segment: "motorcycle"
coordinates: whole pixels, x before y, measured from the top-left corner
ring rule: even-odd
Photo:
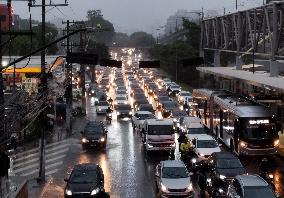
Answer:
[[[106,122],[110,124],[111,124],[112,120],[112,114],[111,113],[107,113],[106,118]]]

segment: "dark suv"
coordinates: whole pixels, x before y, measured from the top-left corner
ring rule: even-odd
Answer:
[[[219,197],[225,195],[228,186],[231,180],[237,175],[245,174],[247,172],[246,171],[239,159],[235,155],[228,152],[215,152],[209,157],[207,163],[206,161],[207,169],[207,185],[209,194],[214,197],[215,196]],[[218,195],[215,194],[218,193]]]
[[[84,131],[81,132],[82,136],[81,141],[83,149],[87,148],[88,147],[95,147],[99,146],[104,148],[106,147],[107,135],[107,131],[104,124],[102,122],[98,121],[93,121],[86,124]]]
[[[64,179],[67,183],[65,188],[64,193],[65,198],[78,197],[86,198],[91,197],[102,197],[99,195],[104,194],[104,175],[102,169],[99,165],[90,163],[85,163],[87,164],[83,164],[75,165],[68,179]]]

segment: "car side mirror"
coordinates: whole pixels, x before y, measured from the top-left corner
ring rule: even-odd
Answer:
[[[66,178],[65,179],[64,177],[64,181],[67,182],[70,180]]]

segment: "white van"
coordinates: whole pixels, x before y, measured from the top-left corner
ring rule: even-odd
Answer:
[[[143,125],[142,131],[142,135],[143,141],[145,145],[145,148],[147,152],[152,151],[164,150],[165,151],[170,151],[175,149],[175,138],[174,134],[173,121],[170,119],[146,119]]]

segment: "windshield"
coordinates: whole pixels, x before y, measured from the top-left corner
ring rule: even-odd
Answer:
[[[203,129],[205,128],[188,128],[187,130],[187,134],[206,134],[205,130]]]
[[[152,119],[153,119],[156,117],[152,114],[139,114],[138,117],[139,120]]]
[[[127,110],[131,111],[131,106],[129,105],[118,105],[117,108],[117,110]]]
[[[159,97],[159,101],[171,101],[169,97],[167,96],[163,97]]]
[[[120,90],[122,91],[117,91],[116,94],[126,94],[126,91]]]
[[[104,101],[102,101],[98,103],[98,106],[109,106],[108,102]]]
[[[103,134],[104,132],[103,128],[101,127],[103,126],[86,126],[85,131],[85,133],[90,134]]]
[[[244,187],[244,198],[274,198],[276,197],[269,186],[246,186],[248,187]]]
[[[148,135],[172,135],[173,133],[173,126],[171,125],[151,125],[149,126],[148,127]]]
[[[216,141],[214,140],[197,140],[197,148],[214,148],[218,147],[218,145]]]
[[[264,139],[271,139],[275,138],[276,134],[276,130],[275,123],[270,123],[272,122],[268,119],[260,119],[262,118],[252,119],[251,118],[249,119],[241,120],[241,125],[240,127],[241,135],[243,138],[255,140],[259,139],[263,140]],[[261,124],[258,122],[269,122]]]
[[[92,183],[96,182],[97,179],[97,175],[96,171],[80,171],[76,170],[75,172],[74,170],[70,176],[69,182],[72,183]]]
[[[124,97],[117,97],[116,100],[126,100],[126,98]]]
[[[176,106],[176,104],[172,102],[167,102],[163,104],[164,108],[175,108]]]
[[[224,169],[242,168],[243,168],[242,164],[241,163],[238,159],[227,159],[223,158],[225,159],[218,159],[217,162],[217,168]]]
[[[162,178],[174,179],[181,178],[188,178],[189,176],[187,171],[185,167],[164,167],[162,170]]]
[[[143,106],[143,105],[139,107],[139,110],[142,111],[151,111],[149,112],[153,111],[153,107],[151,106]]]

